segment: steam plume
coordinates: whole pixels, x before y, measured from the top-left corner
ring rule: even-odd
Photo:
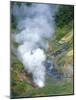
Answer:
[[[14,2],[12,9],[12,13],[16,20],[16,28],[18,32],[16,33],[14,37],[14,41],[19,44],[20,44],[17,49],[17,56],[23,64],[25,69],[28,73],[32,73],[33,77],[33,79],[34,83],[40,87],[43,87],[45,85],[45,81],[46,69],[43,63],[46,59],[46,55],[44,51],[48,49],[48,39],[53,36],[52,35],[54,32],[54,19],[53,17],[55,13],[56,9],[56,5],[42,4],[32,4],[29,6],[28,7],[27,3],[21,3],[21,5],[19,6],[15,3]]]

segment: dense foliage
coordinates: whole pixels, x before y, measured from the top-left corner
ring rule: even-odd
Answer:
[[[68,25],[70,21],[72,21],[74,18],[74,7],[73,6],[69,6],[68,4],[68,6],[64,5],[60,5],[62,6],[59,6],[59,9],[57,13],[56,14],[55,19],[56,25],[57,27],[61,27],[61,29],[64,25]]]

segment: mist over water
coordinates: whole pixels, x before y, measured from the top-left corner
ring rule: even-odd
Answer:
[[[25,3],[21,3],[20,7],[19,5],[18,7],[17,3],[14,3],[12,9],[12,15],[15,17],[16,21],[16,28],[18,32],[14,34],[14,41],[19,44],[20,44],[17,49],[17,56],[19,60],[23,63],[24,67],[27,72],[32,74],[34,83],[38,86],[41,87],[45,86],[45,81],[46,69],[44,65],[44,61],[46,60],[46,55],[44,51],[48,49],[48,39],[52,37],[53,34],[55,29],[53,28],[55,28],[54,21],[54,17],[53,17],[57,9],[57,5],[41,4],[31,4],[30,6]]]

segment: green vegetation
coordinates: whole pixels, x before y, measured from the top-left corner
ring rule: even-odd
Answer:
[[[74,6],[65,5],[61,5],[60,7],[59,5],[59,9],[55,17],[56,26],[62,28],[66,25],[68,25],[68,23],[70,27],[71,26],[72,27],[71,23],[70,25],[69,22],[71,22],[73,20],[74,16]]]
[[[14,63],[12,63],[11,72],[11,95],[12,93],[11,97],[13,98],[18,97],[26,97],[41,96],[48,96],[46,95],[50,96],[55,95],[60,95],[73,94],[73,81],[69,80],[65,79],[67,80],[63,80],[59,81],[47,76],[47,78],[46,87],[42,88],[34,87],[33,88],[31,84],[28,84],[27,80],[29,80],[28,75],[27,77],[24,71],[23,66],[20,62],[19,62],[15,56],[12,56],[13,58]]]

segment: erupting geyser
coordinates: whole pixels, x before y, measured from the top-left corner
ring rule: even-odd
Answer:
[[[20,3],[22,4],[18,6],[17,3],[14,3],[12,7],[12,14],[15,18],[16,22],[16,27],[17,31],[14,35],[14,41],[19,44],[18,48],[16,48],[16,54],[19,60],[23,63],[24,67],[27,72],[32,74],[34,83],[35,83],[37,86],[42,87],[45,85],[45,81],[46,69],[44,65],[44,61],[46,60],[46,55],[44,51],[48,49],[48,38],[50,38],[54,32],[54,18],[53,16],[56,10],[56,5],[42,4],[31,4],[30,6],[25,3]]]

